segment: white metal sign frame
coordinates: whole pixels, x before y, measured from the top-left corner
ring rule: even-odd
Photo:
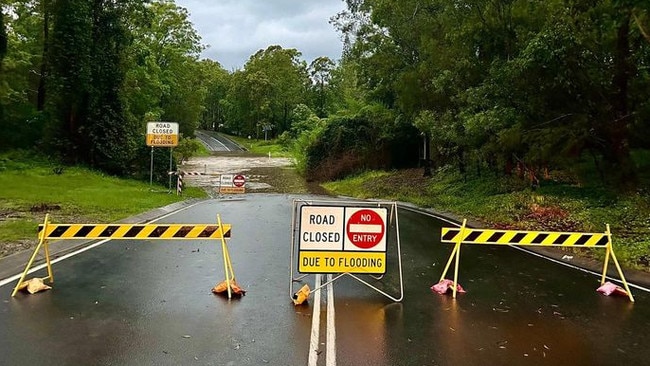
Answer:
[[[320,201],[312,200],[294,199],[293,203],[292,218],[291,250],[290,259],[290,273],[289,296],[292,297],[295,292],[294,283],[302,280],[312,274],[322,274],[317,272],[301,273],[296,270],[299,268],[298,257],[295,251],[299,251],[301,243],[300,233],[301,227],[301,208],[305,206],[330,207],[333,213],[337,213],[337,208],[356,209],[371,209],[384,208],[388,210],[388,220],[385,220],[385,231],[383,240],[386,240],[388,228],[394,222],[396,237],[397,260],[399,277],[399,292],[398,296],[392,295],[373,285],[359,276],[358,274],[347,272],[342,272],[338,273],[330,280],[316,287],[311,291],[317,291],[331,283],[346,275],[351,277],[395,302],[400,302],[404,297],[400,239],[399,230],[399,222],[397,212],[397,203],[381,201],[374,202],[352,201]],[[371,277],[375,280],[381,280],[384,275],[368,274],[364,274]],[[383,249],[385,254],[388,255],[385,242],[380,244],[379,251]],[[321,224],[327,226],[326,218]],[[331,231],[328,235],[335,235]]]

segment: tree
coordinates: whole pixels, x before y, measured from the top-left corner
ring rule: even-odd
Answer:
[[[217,62],[210,60],[203,60],[201,63],[203,77],[207,85],[207,90],[203,104],[204,108],[201,120],[200,127],[204,129],[217,130],[226,123],[227,94],[230,83],[230,74]]]
[[[614,183],[634,182],[635,170],[630,155],[631,142],[643,140],[642,134],[631,135],[631,128],[647,132],[647,98],[640,97],[648,91],[646,24],[649,4],[643,1],[632,0],[580,2],[504,0],[473,0],[458,2],[435,0],[414,1],[396,0],[347,0],[349,12],[336,18],[336,23],[352,42],[343,60],[354,65],[368,102],[377,101],[397,111],[399,117],[413,122],[431,136],[438,165],[455,162],[463,172],[472,160],[510,171],[509,167],[516,159],[534,167],[551,164],[557,167],[570,167],[588,151],[594,156],[604,178]]]
[[[244,72],[247,76],[247,82],[251,89],[250,99],[256,106],[256,124],[266,124],[272,126],[276,134],[280,134],[290,128],[290,113],[297,104],[302,101],[309,81],[307,74],[305,62],[298,58],[302,55],[295,49],[284,49],[276,44],[253,54],[246,64]]]
[[[92,36],[93,32],[92,17],[92,2],[85,0],[61,0],[53,3],[52,16],[53,25],[50,52],[51,76],[48,80],[47,88],[51,90],[52,97],[48,104],[47,111],[50,117],[46,139],[50,146],[59,151],[67,161],[76,163],[84,161],[89,151],[82,148],[86,134],[88,111],[88,89],[92,82],[91,72]]]
[[[29,148],[40,140],[43,120],[40,112],[43,108],[44,96],[45,65],[46,61],[44,54],[46,32],[45,27],[45,15],[49,1],[24,1],[12,0],[4,2],[6,9],[11,9],[3,17],[6,33],[6,53],[0,69],[0,103],[4,109],[3,124],[7,133],[3,145],[8,148],[15,147]]]
[[[309,72],[312,82],[312,88],[314,89],[315,99],[315,108],[318,116],[322,118],[328,115],[329,100],[331,99],[329,86],[332,76],[332,72],[335,66],[334,61],[327,57],[319,57],[312,61],[309,67]]]
[[[7,51],[7,35],[6,31],[4,17],[5,19],[4,10],[5,9],[0,9],[0,68]]]

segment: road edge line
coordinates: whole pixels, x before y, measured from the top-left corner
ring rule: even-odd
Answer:
[[[55,264],[71,257],[72,257],[99,246],[113,239],[105,239],[98,242],[81,248],[57,258],[52,260],[50,264]],[[201,200],[203,201],[196,202],[192,204],[161,216],[146,222],[146,224],[155,222],[162,219],[195,206],[201,203],[205,202],[205,200]],[[14,282],[20,278],[22,274],[20,273],[9,277],[0,281],[0,287],[1,287],[9,283]],[[47,267],[46,262],[38,265],[31,268],[26,274],[31,274],[39,270],[43,269]]]
[[[326,366],[336,366],[336,340],[335,317],[334,294],[332,277],[332,274],[328,274],[327,279],[328,283],[327,288],[327,325],[326,358]]]
[[[312,316],[312,325],[311,330],[309,351],[308,360],[308,366],[317,366],[319,352],[318,352],[320,329],[320,313],[321,291],[317,290],[314,295],[314,302]],[[321,274],[316,274],[314,288],[317,289],[321,286]]]

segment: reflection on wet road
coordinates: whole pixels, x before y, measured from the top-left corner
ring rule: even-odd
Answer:
[[[34,295],[9,296],[16,281],[0,286],[0,365],[60,365],[85,364],[157,365],[307,365],[309,357],[314,298],[306,305],[295,307],[288,295],[287,280],[290,269],[292,195],[247,194],[235,199],[209,200],[165,218],[160,223],[212,223],[217,213],[233,227],[229,248],[238,282],[249,293],[243,298],[230,300],[211,294],[210,289],[224,278],[219,244],[208,241],[111,241],[54,265],[54,290]],[[439,243],[441,221],[431,217],[400,209],[399,215],[404,273],[404,300],[397,304],[346,276],[334,282],[332,300],[322,293],[319,312],[319,340],[315,351],[317,364],[366,365],[643,365],[649,360],[650,294],[635,290],[636,304],[623,297],[606,297],[596,293],[600,278],[507,247],[479,246],[463,247],[459,281],[468,292],[455,299],[433,293],[430,288],[438,279],[453,246]],[[398,284],[398,275],[390,272],[374,285],[393,292]],[[333,299],[335,314],[335,339],[327,337],[327,307]],[[327,349],[335,349],[333,361],[326,361]],[[389,251],[388,260],[395,262],[394,253]],[[313,287],[314,275],[307,278]]]

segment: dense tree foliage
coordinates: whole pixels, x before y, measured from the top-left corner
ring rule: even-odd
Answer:
[[[145,126],[147,121],[166,120],[178,122],[182,133],[191,137],[203,112],[207,90],[198,56],[202,48],[200,38],[189,21],[187,11],[168,0],[151,1],[147,0],[4,0],[2,30],[6,26],[6,47],[2,47],[4,58],[0,76],[0,93],[4,112],[1,122],[8,134],[2,148],[41,146],[70,163],[81,163],[115,174],[140,174],[138,167],[149,156],[143,147]]]
[[[235,72],[226,98],[229,111],[226,127],[239,134],[259,137],[263,135],[277,136],[290,128],[291,111],[300,103],[304,101],[304,96],[309,84],[306,63],[300,60],[301,53],[294,49],[284,49],[280,46],[273,45],[252,55],[242,70]]]
[[[569,167],[585,154],[593,158],[603,178],[612,182],[635,182],[636,172],[630,153],[634,147],[647,147],[650,45],[647,41],[649,3],[644,1],[608,0],[585,2],[568,1],[490,0],[447,1],[439,0],[347,0],[349,11],[338,15],[333,21],[349,40],[345,62],[353,62],[369,99],[386,105],[430,135],[435,163],[440,164],[455,163],[463,172],[472,163],[487,164],[495,169],[510,169],[517,164],[524,164],[533,175],[545,167]]]
[[[2,148],[41,146],[69,162],[86,164],[112,173],[129,174],[148,169],[148,149],[143,146],[146,121],[178,121],[182,135],[190,137],[197,127],[259,138],[279,138],[298,153],[299,166],[313,178],[327,179],[368,167],[393,167],[414,164],[452,165],[465,174],[487,168],[494,172],[526,171],[533,181],[551,168],[571,169],[588,158],[605,182],[634,186],[638,172],[632,152],[650,144],[650,3],[644,0],[462,0],[347,0],[348,10],[331,18],[346,44],[341,61],[322,57],[306,62],[298,50],[272,45],[253,54],[241,70],[225,71],[217,61],[198,59],[204,47],[185,10],[168,0],[4,0],[0,20],[0,121],[7,132]]]

